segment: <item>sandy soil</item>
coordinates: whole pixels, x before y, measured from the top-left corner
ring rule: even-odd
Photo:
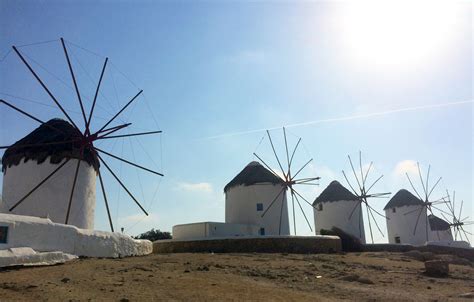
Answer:
[[[444,301],[449,300],[470,301],[474,298],[461,298],[461,294],[474,292],[474,264],[462,259],[444,256],[456,264],[450,264],[450,276],[446,278],[434,278],[423,275],[424,265],[419,255],[388,253],[349,253],[325,255],[268,254],[169,254],[123,259],[80,259],[59,266],[15,269],[0,271],[0,301],[20,300],[37,301],[55,300],[68,301],[123,301],[204,300],[317,301],[351,300],[362,301]]]

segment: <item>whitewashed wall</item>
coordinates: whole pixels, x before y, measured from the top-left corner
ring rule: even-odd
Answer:
[[[442,231],[430,230],[429,235],[429,240],[432,241],[436,241],[449,242],[453,241],[453,237],[450,229]]]
[[[52,221],[60,223],[65,223],[66,215],[76,167],[78,159],[72,159],[38,189],[10,213],[8,209],[24,196],[61,164],[51,164],[49,158],[39,166],[35,160],[30,160],[25,163],[23,162],[16,166],[12,166],[7,169],[3,179],[3,200],[0,206],[0,212],[3,213],[43,217],[44,218],[49,217]],[[93,229],[94,225],[94,220],[96,184],[96,173],[92,166],[82,160],[80,167],[73,197],[69,220],[68,224],[74,225],[83,229]]]
[[[358,201],[347,201],[343,200],[341,201],[322,202],[322,211],[318,211],[318,204],[316,204],[316,209],[313,210],[314,215],[315,231],[316,235],[320,235],[320,229],[331,230],[334,226],[360,239],[362,243],[366,243],[362,210]],[[355,211],[350,218],[349,217],[353,210]],[[359,216],[360,218],[360,230],[359,227]],[[357,206],[357,208],[353,209]]]
[[[279,235],[280,215],[281,207],[283,201],[283,210],[281,220],[281,231],[280,235],[289,235],[289,223],[287,201],[285,192],[284,191],[263,218],[261,216],[282,188],[282,185],[266,184],[262,184],[246,186],[242,185],[230,188],[226,194],[226,202],[225,219],[226,223],[245,224],[249,224],[258,225],[265,228],[265,235]],[[257,203],[263,203],[263,211],[257,211]]]
[[[44,252],[61,251],[72,255],[92,257],[119,257],[150,254],[152,251],[152,243],[147,240],[136,240],[125,234],[79,229],[74,226],[55,223],[48,219],[29,216],[5,214],[0,214],[0,226],[8,226],[7,243],[5,244],[0,243],[0,250],[18,247],[29,247],[37,251]]]
[[[235,237],[250,236],[258,236],[259,232],[260,226],[256,225],[240,224],[236,224],[216,222],[201,222],[197,223],[194,223],[177,225],[173,226],[173,239],[185,239],[208,238],[216,237],[223,238]]]
[[[392,208],[386,209],[385,212],[389,243],[395,244],[395,237],[400,237],[401,244],[424,245],[426,242],[426,228],[427,216],[426,207],[423,208],[415,233],[414,232],[416,221],[419,213],[420,205],[410,205],[395,208],[397,212],[393,212]],[[413,211],[415,211],[406,215],[404,214]]]

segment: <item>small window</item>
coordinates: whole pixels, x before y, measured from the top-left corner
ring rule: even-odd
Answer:
[[[263,236],[265,235],[265,228],[260,228],[259,233],[262,237]]]
[[[322,211],[323,209],[323,205],[324,204],[320,203],[318,205],[318,211]]]
[[[395,243],[400,244],[401,242],[401,240],[399,236],[396,236],[395,239]]]
[[[0,226],[0,244],[6,244],[6,242],[7,244],[8,226]]]
[[[257,203],[257,211],[263,211],[263,203]]]
[[[396,208],[392,208],[392,212],[395,213],[396,213]]]

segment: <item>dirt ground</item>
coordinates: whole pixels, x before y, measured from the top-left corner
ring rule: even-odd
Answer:
[[[399,253],[378,252],[374,253],[323,254],[311,255],[285,254],[158,254],[142,257],[119,259],[79,259],[62,265],[4,270],[0,272],[0,301],[163,301],[202,301],[243,300],[266,301],[333,301],[337,300],[372,301],[472,301],[474,297],[468,294],[474,292],[474,263],[453,256],[436,256],[417,252]],[[450,261],[450,276],[446,278],[436,278],[425,276],[423,259],[442,257]]]

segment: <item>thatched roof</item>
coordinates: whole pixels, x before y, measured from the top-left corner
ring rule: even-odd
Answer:
[[[356,195],[355,195],[347,189],[337,181],[332,181],[315,200],[313,203],[313,206],[319,203],[327,202],[342,201],[349,201],[358,200]]]
[[[18,165],[23,161],[34,160],[39,164],[43,163],[50,156],[50,162],[54,164],[58,164],[66,158],[73,158],[82,159],[94,167],[96,171],[99,169],[99,162],[95,151],[88,148],[84,148],[84,155],[80,153],[81,143],[79,140],[82,136],[79,131],[66,121],[59,119],[52,119],[42,125],[26,136],[9,147],[5,152],[2,158],[2,171],[5,173],[8,168],[14,165]],[[78,140],[74,142],[71,141]]]
[[[423,201],[418,198],[412,194],[412,193],[407,190],[403,189],[401,189],[392,197],[384,208],[384,210],[391,208],[393,208],[412,205],[422,205]]]
[[[433,231],[444,231],[450,229],[450,224],[444,220],[432,214],[431,213],[428,217],[428,220],[430,225],[430,229]]]
[[[270,171],[257,162],[255,161],[250,163],[236,176],[224,187],[224,192],[226,192],[231,188],[241,185],[247,186],[259,183],[266,183],[279,184],[283,183],[283,179],[275,175]]]

